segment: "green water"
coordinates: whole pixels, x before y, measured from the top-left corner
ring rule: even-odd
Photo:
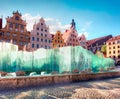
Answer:
[[[31,52],[22,51],[18,51],[18,46],[12,45],[14,44],[6,43],[0,43],[0,71],[2,71],[13,72],[21,70],[28,72],[34,71],[38,72],[45,71],[48,73],[53,72],[51,71],[56,71],[60,73],[65,72],[63,71],[68,71],[70,72],[76,69],[77,69],[80,71],[87,70],[85,69],[91,68],[93,72],[98,72],[100,68],[103,68],[105,70],[109,67],[110,67],[114,66],[114,62],[112,59],[108,58],[99,57],[91,52],[87,50],[86,50],[79,46],[73,47],[71,47],[71,46],[54,49],[46,49],[48,50],[41,48],[43,49],[38,49],[37,51]]]

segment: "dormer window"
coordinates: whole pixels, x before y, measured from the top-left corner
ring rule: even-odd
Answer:
[[[18,22],[19,18],[18,15],[17,17],[16,15],[15,20],[17,20]]]

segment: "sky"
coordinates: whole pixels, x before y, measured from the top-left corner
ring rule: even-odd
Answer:
[[[39,20],[42,16],[45,20],[47,25],[49,26],[51,34],[52,33],[56,33],[57,30],[59,30],[63,33],[66,29],[69,29],[72,19],[74,19],[76,23],[76,28],[79,35],[84,34],[88,40],[104,36],[112,34],[114,36],[120,35],[120,0],[0,0],[0,16],[3,16],[3,27],[5,26],[6,22],[5,18],[8,16],[12,16],[12,12],[17,10],[22,14],[22,18],[27,21],[27,28],[30,32],[32,30],[33,26],[34,23],[39,21]]]

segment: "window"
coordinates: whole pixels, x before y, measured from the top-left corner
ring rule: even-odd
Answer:
[[[32,37],[32,41],[34,41],[34,37]]]
[[[118,50],[118,53],[120,53],[120,50]]]
[[[23,44],[23,42],[20,42],[21,47]]]
[[[40,24],[43,25],[43,23]]]
[[[115,46],[112,48],[115,49]]]
[[[43,42],[43,39],[41,39],[41,42]]]
[[[47,48],[47,46],[45,45],[46,50]]]
[[[47,32],[47,30],[44,31]]]
[[[20,38],[23,38],[22,34],[21,36],[20,34]]]
[[[113,56],[114,59],[117,57]]]
[[[13,40],[13,43],[16,44],[16,40]]]
[[[45,37],[47,37],[47,34],[45,34]]]
[[[32,44],[32,48],[34,48],[34,44]]]
[[[37,27],[37,30],[39,30],[39,27]]]
[[[115,51],[113,51],[113,54],[115,54]]]
[[[120,46],[117,47],[120,48]]]
[[[51,43],[50,39],[49,42],[50,43]]]
[[[112,43],[115,44],[115,42]]]
[[[15,28],[18,28],[19,25],[16,23],[15,26]]]
[[[39,41],[39,38],[37,38],[37,41]]]
[[[111,42],[109,42],[108,45],[111,45]]]
[[[24,28],[23,24],[22,26],[21,24],[20,26],[23,31]]]
[[[29,36],[28,35],[24,38],[29,39]]]
[[[47,42],[47,39],[45,39],[45,42]]]
[[[6,36],[10,36],[10,33],[6,33]]]
[[[43,36],[42,32],[41,35],[42,36]]]
[[[43,29],[40,30],[43,31]]]
[[[111,51],[109,51],[109,54],[111,54]]]
[[[38,31],[37,34],[38,35],[39,35]]]
[[[27,47],[28,43],[28,42],[26,42],[25,44]]]
[[[37,44],[37,48],[39,48],[39,44]]]
[[[111,47],[108,48],[111,49]]]
[[[23,33],[23,30],[20,31]]]
[[[12,28],[13,28],[13,23],[9,23],[9,27]]]

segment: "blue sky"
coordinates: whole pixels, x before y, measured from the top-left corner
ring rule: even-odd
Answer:
[[[5,23],[5,19],[7,16],[11,16],[13,11],[19,10],[24,16],[26,15],[25,19],[31,17],[31,19],[33,19],[38,18],[35,16],[43,17],[47,19],[45,20],[52,19],[52,21],[49,21],[48,24],[50,24],[54,25],[54,30],[55,30],[57,22],[59,23],[59,28],[56,29],[64,29],[61,31],[64,31],[65,27],[66,26],[71,23],[71,19],[72,21],[73,17],[76,23],[76,27],[79,34],[84,33],[87,37],[87,39],[91,39],[107,35],[112,34],[113,36],[120,35],[120,0],[0,0],[0,16],[3,16],[4,20],[4,25]],[[30,22],[30,20],[26,21],[29,22]],[[55,25],[54,23],[55,21],[56,23]],[[52,22],[54,22],[53,23],[49,23]]]

